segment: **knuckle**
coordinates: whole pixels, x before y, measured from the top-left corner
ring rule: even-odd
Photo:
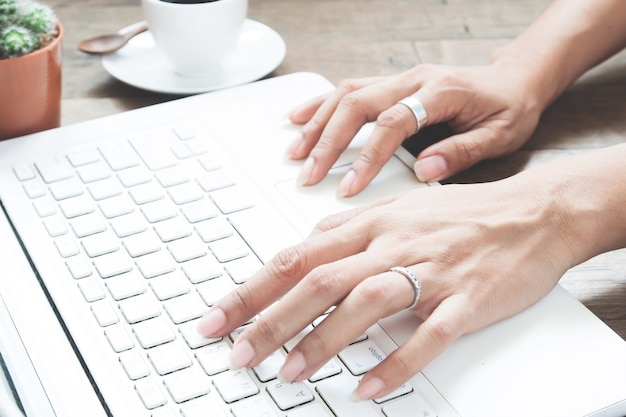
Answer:
[[[338,84],[336,89],[340,94],[345,95],[351,92],[358,90],[360,87],[355,79],[345,79]]]
[[[428,320],[422,324],[425,336],[436,346],[446,346],[456,339],[457,335],[451,322],[448,320],[441,319],[433,322]]]
[[[311,290],[310,292],[313,298],[327,298],[329,293],[336,291],[340,279],[337,275],[336,271],[327,266],[323,265],[316,268],[309,276],[307,280],[307,283]]]
[[[269,264],[270,272],[277,280],[282,281],[289,284],[294,276],[301,276],[305,273],[306,257],[302,248],[302,244],[284,249],[277,253]]]
[[[394,106],[379,114],[375,124],[379,127],[389,129],[396,129],[402,127],[405,123],[405,113],[400,106]]]
[[[481,159],[483,154],[484,150],[480,143],[476,141],[470,140],[464,140],[455,142],[455,152],[459,161],[467,163],[472,163]]]
[[[280,327],[276,325],[276,322],[269,320],[265,320],[261,318],[256,321],[254,325],[254,335],[253,339],[259,339],[264,341],[270,345],[280,344],[285,340],[285,336],[283,331]]]
[[[352,292],[357,298],[359,304],[366,306],[371,306],[381,304],[381,301],[393,299],[393,294],[390,293],[389,285],[388,287],[381,282],[376,282],[373,280],[365,280],[355,288]],[[383,305],[390,305],[386,301]]]

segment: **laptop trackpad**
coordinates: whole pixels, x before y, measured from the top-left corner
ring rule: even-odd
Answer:
[[[286,203],[291,205],[303,219],[310,230],[322,217],[338,212],[368,204],[382,197],[396,194],[427,185],[417,180],[413,172],[394,155],[372,182],[365,189],[355,196],[346,198],[337,198],[336,191],[339,183],[349,168],[349,164],[332,168],[322,182],[313,186],[298,186],[295,178],[277,183],[276,188],[285,199]]]

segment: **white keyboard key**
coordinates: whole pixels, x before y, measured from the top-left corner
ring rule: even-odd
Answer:
[[[163,199],[146,204],[141,207],[141,211],[147,221],[151,223],[154,223],[173,218],[178,215],[178,211],[176,206],[170,201],[166,199]]]
[[[94,259],[93,263],[100,277],[107,278],[127,272],[132,271],[132,265],[126,254],[121,251],[110,253]]]
[[[76,170],[78,175],[84,184],[90,183],[108,178],[111,176],[110,168],[104,162],[100,161],[94,163],[88,164],[80,167]]]
[[[163,301],[189,292],[189,281],[177,271],[166,274],[150,279],[149,284],[150,287],[159,300]]]
[[[232,282],[227,277],[223,276],[209,280],[198,285],[196,289],[203,300],[209,307],[214,305],[218,301],[234,289]]]
[[[175,204],[180,205],[200,200],[204,197],[204,192],[196,183],[192,182],[189,182],[174,186],[168,189],[167,192],[171,199]]]
[[[316,386],[316,390],[333,413],[338,416],[380,417],[380,413],[374,406],[372,401],[365,401],[355,402],[350,399],[350,395],[357,385],[357,379],[346,373],[343,373],[336,376],[319,382]],[[413,410],[404,416],[413,416]]]
[[[185,121],[178,123],[174,126],[173,126],[172,130],[178,139],[183,140],[188,140],[196,137],[196,131],[194,125],[189,121]]]
[[[194,259],[184,263],[181,268],[184,273],[190,281],[195,284],[221,276],[223,274],[223,270],[220,264],[210,256],[205,256],[200,258]]]
[[[117,176],[122,185],[126,187],[131,187],[142,184],[152,181],[152,173],[142,166],[135,166],[117,172]]]
[[[213,380],[213,383],[223,400],[228,403],[231,403],[244,398],[257,394],[259,390],[255,383],[246,370],[242,369],[235,371],[227,371],[215,376]]]
[[[78,179],[74,177],[68,179],[60,181],[54,183],[49,186],[50,191],[55,200],[60,201],[69,198],[78,196],[84,193],[84,187]]]
[[[210,155],[204,155],[200,157],[199,156],[198,161],[199,163],[205,171],[213,171],[222,168],[222,165],[217,159]]]
[[[124,194],[122,194],[100,201],[98,204],[101,211],[106,218],[109,219],[133,212],[135,209],[135,205],[128,195]]]
[[[196,292],[190,292],[190,293],[165,301],[163,305],[164,309],[174,324],[179,324],[201,317],[206,310],[207,307]]]
[[[151,183],[142,184],[135,187],[129,189],[128,193],[137,205],[141,205],[156,201],[164,198],[164,193],[162,189],[159,185],[154,182],[149,182]]]
[[[146,290],[146,283],[144,279],[133,272],[130,272],[109,278],[105,281],[105,285],[111,294],[112,297],[117,301],[135,296],[136,295],[143,294]]]
[[[190,179],[188,172],[178,165],[173,167],[167,168],[156,173],[155,176],[158,182],[164,187],[169,187],[185,183],[189,181]]]
[[[195,156],[201,155],[207,153],[209,150],[208,146],[205,140],[198,138],[193,139],[189,139],[185,141],[185,144],[192,154]]]
[[[185,350],[181,345],[175,341],[169,343],[157,346],[148,351],[148,357],[150,361],[159,375],[164,375],[183,369],[190,367],[192,363]]]
[[[304,382],[283,383],[278,381],[275,381],[266,387],[273,400],[282,411],[287,410],[314,400],[314,396]]]
[[[309,404],[293,410],[290,410],[286,417],[332,417],[328,412],[321,404],[317,403]]]
[[[276,378],[278,373],[278,372],[284,363],[285,359],[283,354],[280,350],[275,352],[269,356],[257,366],[253,368],[254,373],[261,382],[266,382]]]
[[[219,215],[219,211],[213,202],[206,198],[202,198],[202,199],[186,204],[181,207],[181,211],[189,223],[195,223],[210,219],[215,217]]]
[[[14,166],[13,169],[14,173],[19,181],[24,181],[28,180],[33,179],[37,176],[36,175],[31,166],[27,164],[19,164],[21,165]]]
[[[35,180],[31,180],[24,182],[22,186],[27,196],[32,199],[41,197],[47,194],[45,189],[38,180],[34,179]]]
[[[92,278],[82,279],[83,280],[78,281],[78,286],[85,300],[90,303],[99,300],[104,299],[106,295],[99,283],[96,279]]]
[[[59,204],[61,211],[67,219],[69,219],[83,215],[88,214],[94,211],[95,207],[90,198],[85,195],[79,195],[81,196],[74,197],[61,201]]]
[[[186,323],[178,328],[179,331],[187,344],[191,349],[195,349],[224,340],[220,337],[216,338],[206,338],[198,333],[197,328],[198,320]]]
[[[239,401],[232,406],[231,411],[234,417],[277,417],[276,413],[266,398],[262,396],[256,396]]]
[[[209,417],[206,410],[210,410],[210,417],[232,417],[231,413],[223,410],[223,403],[217,394],[213,398],[213,391],[207,395],[191,400],[180,405],[180,414],[184,417]]]
[[[243,187],[236,186],[215,191],[210,194],[210,197],[224,215],[250,208],[254,206],[254,202],[249,195],[250,195]]]
[[[151,278],[171,272],[174,270],[174,261],[167,251],[160,251],[137,258],[136,264],[142,274],[146,278]]]
[[[83,247],[88,256],[92,258],[114,252],[120,249],[117,237],[111,231],[106,231],[97,234],[84,237],[81,241]]]
[[[66,234],[68,230],[67,222],[59,216],[53,215],[52,217],[48,217],[43,220],[44,227],[45,227],[50,237],[57,237]]]
[[[57,238],[53,241],[61,257],[66,258],[78,255],[80,251],[77,245],[73,239],[68,235],[64,235]]]
[[[95,212],[89,214],[72,219],[70,225],[74,232],[76,236],[80,238],[88,236],[105,231],[107,227],[100,214]]]
[[[104,333],[112,348],[116,353],[118,353],[132,349],[134,347],[134,343],[132,339],[124,327],[120,325],[116,325],[114,326],[109,326],[104,332]]]
[[[233,226],[224,218],[215,218],[197,223],[194,227],[196,231],[203,241],[207,243],[220,239],[232,236],[235,232]]]
[[[365,341],[351,345],[343,349],[338,356],[343,362],[353,375],[361,375],[372,369],[386,358],[386,354],[372,341]]]
[[[47,217],[56,214],[57,212],[56,204],[49,199],[45,197],[41,197],[33,201],[33,206],[40,217]]]
[[[229,369],[230,364],[229,357],[231,349],[227,343],[223,342],[213,343],[197,350],[195,353],[196,358],[207,375],[214,375]]]
[[[166,404],[167,400],[165,395],[162,390],[156,382],[152,380],[148,379],[144,379],[137,382],[135,388],[145,407],[150,410]]]
[[[185,237],[189,236],[191,233],[191,229],[187,222],[179,216],[175,218],[169,219],[156,224],[154,228],[160,239],[164,242],[168,242]]]
[[[150,375],[150,371],[143,358],[141,354],[137,351],[130,351],[122,353],[119,357],[119,360],[128,377],[132,380],[136,380]]]
[[[117,236],[121,238],[136,234],[145,231],[147,227],[144,223],[144,219],[139,212],[135,211],[134,212],[121,216],[111,219],[110,224],[113,230]]]
[[[412,392],[413,388],[411,384],[407,382],[403,384],[395,390],[388,394],[382,397],[374,399],[377,404],[381,404],[391,400],[408,394]]]
[[[161,317],[157,317],[144,321],[133,326],[133,332],[140,344],[144,349],[148,349],[158,345],[164,344],[175,340],[175,334],[170,327],[165,319]]]
[[[146,136],[139,138],[133,138],[130,142],[133,147],[150,170],[155,171],[173,166],[177,163],[176,159],[170,150],[161,138]]]
[[[409,415],[417,417],[436,417],[437,413],[432,408],[419,394],[414,393],[384,406],[382,410],[386,417],[403,417]]]
[[[115,178],[111,177],[106,179],[91,183],[87,187],[89,193],[95,201],[98,201],[120,195],[122,193],[122,189],[118,181]]]
[[[86,148],[69,151],[66,155],[68,159],[73,167],[79,167],[88,164],[96,162],[100,160],[100,156],[95,148]]]
[[[201,374],[194,368],[189,368],[178,371],[166,376],[164,379],[164,384],[172,397],[176,403],[180,403],[208,394],[209,391],[207,378]]]
[[[151,295],[146,293],[127,299],[120,301],[118,306],[124,317],[129,324],[133,324],[152,318],[159,316],[161,313],[160,307],[154,302]]]
[[[119,319],[114,309],[106,300],[104,300],[91,304],[90,307],[98,323],[101,327],[105,327],[119,322]]]
[[[173,241],[167,244],[167,247],[170,253],[177,262],[180,263],[205,256],[208,250],[206,246],[201,239],[194,235],[190,236]]]
[[[262,264],[255,255],[251,255],[229,262],[225,265],[225,269],[233,281],[237,284],[241,284],[245,282],[257,272],[262,266]]]
[[[99,150],[112,170],[117,171],[134,166],[139,165],[140,161],[137,155],[128,142],[110,142],[109,143],[99,146]]]
[[[237,183],[222,170],[216,170],[214,171],[209,171],[203,173],[197,177],[197,182],[205,192],[209,192],[222,189],[233,186]]]
[[[333,358],[323,366],[314,374],[309,378],[309,381],[316,382],[321,380],[338,374],[342,372],[341,366],[336,358]]]
[[[77,256],[66,259],[66,264],[71,274],[74,279],[79,279],[87,277],[91,275],[92,271],[90,266],[84,258],[80,256]]]
[[[43,159],[34,164],[45,182],[49,184],[58,181],[72,177],[74,173],[73,169],[66,158],[62,156],[57,156],[49,158]]]
[[[123,245],[131,257],[135,258],[155,252],[159,251],[161,248],[161,242],[152,230],[148,230],[126,237],[123,241]]]
[[[237,235],[233,235],[233,236],[209,243],[209,248],[219,262],[223,263],[244,257],[250,254],[250,250],[243,240]]]

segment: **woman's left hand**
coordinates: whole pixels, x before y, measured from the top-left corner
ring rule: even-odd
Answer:
[[[282,380],[299,381],[309,377],[378,320],[403,310],[412,302],[415,292],[406,277],[389,269],[395,266],[407,267],[421,282],[423,293],[419,302],[412,312],[424,320],[410,339],[365,375],[354,395],[361,399],[376,398],[391,392],[422,369],[460,335],[476,330],[526,309],[547,294],[570,265],[572,254],[563,224],[554,220],[553,199],[539,192],[542,174],[535,179],[526,174],[526,181],[516,177],[488,184],[425,187],[361,208],[331,216],[320,222],[315,231],[301,243],[280,252],[253,277],[210,309],[198,326],[199,332],[208,338],[227,334],[263,310],[268,309],[236,339],[231,356],[233,368],[254,367],[334,305],[334,310],[290,351],[280,372]]]

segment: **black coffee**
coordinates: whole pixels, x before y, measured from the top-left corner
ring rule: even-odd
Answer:
[[[160,0],[164,2],[165,2],[181,4],[193,4],[206,3],[210,2],[219,1],[220,0]]]

